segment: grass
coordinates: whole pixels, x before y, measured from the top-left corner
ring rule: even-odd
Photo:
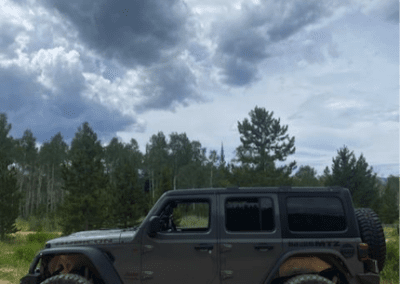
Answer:
[[[37,252],[43,248],[46,241],[54,238],[58,236],[58,233],[50,233],[39,232],[25,235],[18,233],[12,235],[8,235],[6,239],[0,242],[0,249],[1,253],[0,260],[0,279],[8,281],[11,283],[19,283],[20,278],[27,274],[30,264]]]
[[[390,284],[399,283],[399,236],[396,229],[391,227],[384,227],[385,236],[388,241],[386,242],[387,252],[385,266],[382,272],[380,273],[381,277],[381,283]]]
[[[179,227],[186,228],[207,228],[208,226],[208,218],[201,217],[195,216],[186,216],[181,219]]]
[[[8,236],[6,240],[0,242],[0,279],[3,280],[9,281],[10,284],[19,283],[20,278],[27,274],[31,262],[38,251],[42,249],[47,240],[57,237],[59,233],[54,233],[36,232],[36,233],[25,235],[19,233]],[[386,263],[384,269],[381,273],[381,284],[390,284],[399,283],[399,237],[395,229],[390,227],[384,228],[387,241],[387,254]],[[189,218],[182,218],[181,223],[182,227],[190,228],[195,226],[198,227],[207,227],[208,219],[193,216]]]

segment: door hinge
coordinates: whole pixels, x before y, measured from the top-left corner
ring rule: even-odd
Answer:
[[[152,245],[144,245],[143,251],[144,253],[152,251],[154,248],[154,246]]]
[[[143,270],[141,279],[142,281],[147,280],[153,278],[153,271],[144,271]]]
[[[221,272],[222,280],[229,279],[227,278],[232,278],[233,276],[233,271],[229,270],[222,270]]]
[[[226,252],[231,250],[232,248],[232,244],[222,244],[221,248],[221,252]]]

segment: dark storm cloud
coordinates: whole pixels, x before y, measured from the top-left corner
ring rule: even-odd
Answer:
[[[275,43],[281,42],[300,31],[306,26],[316,22],[323,17],[329,15],[331,9],[335,6],[331,3],[322,1],[266,1],[259,5],[253,5],[246,4],[242,9],[242,13],[239,18],[227,21],[219,27],[215,26],[218,31],[216,35],[218,47],[215,60],[223,70],[224,82],[230,85],[238,86],[242,86],[250,84],[258,79],[258,64],[267,58],[271,56],[268,52],[268,48]],[[314,51],[310,49],[307,56],[311,56],[309,53]]]
[[[259,78],[256,77],[257,73],[257,68],[252,64],[246,61],[237,58],[231,57],[224,62],[223,68],[225,69],[224,73],[226,76],[224,80],[225,83],[230,85],[237,86],[242,86],[247,85],[254,81],[255,81]]]
[[[49,8],[54,8],[69,19],[76,27],[79,32],[80,39],[90,47],[103,56],[118,59],[121,63],[132,67],[138,64],[147,66],[161,58],[163,51],[168,50],[179,44],[185,35],[186,7],[180,0],[137,0],[133,1],[91,0],[82,1],[78,0],[67,1],[57,0],[46,1]]]
[[[10,134],[15,138],[20,138],[26,129],[31,129],[40,144],[50,140],[57,132],[61,132],[65,139],[68,140],[73,138],[78,127],[87,120],[99,137],[109,137],[115,135],[117,131],[123,130],[128,126],[135,123],[134,119],[125,117],[115,111],[112,111],[101,105],[88,100],[78,95],[82,90],[74,89],[78,92],[52,94],[37,83],[34,76],[26,73],[21,69],[16,67],[7,69],[0,69],[0,84],[2,88],[0,95],[0,113],[6,113],[8,117],[8,122],[12,124],[12,130]]]
[[[147,109],[166,109],[173,110],[177,104],[187,105],[190,100],[201,101],[201,97],[195,92],[196,79],[194,75],[188,67],[182,61],[175,61],[164,64],[158,68],[152,70],[148,72],[149,84],[142,85],[142,90],[145,97],[143,102],[135,109],[141,113]]]

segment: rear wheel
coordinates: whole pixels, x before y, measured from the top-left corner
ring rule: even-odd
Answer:
[[[369,208],[359,208],[354,210],[355,211],[361,236],[363,242],[367,243],[369,247],[369,254],[370,258],[377,260],[379,272],[383,270],[386,257],[386,245],[384,233],[382,226],[377,214],[373,210]]]
[[[299,275],[292,278],[288,280],[285,284],[333,284],[335,283],[330,280],[321,276],[312,274],[305,274],[303,275]]]
[[[92,284],[87,279],[79,275],[73,274],[61,274],[49,278],[47,279],[43,282],[40,284]]]

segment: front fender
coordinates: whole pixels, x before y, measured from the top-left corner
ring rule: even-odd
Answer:
[[[29,274],[23,278],[31,278],[35,276],[35,269],[40,259],[45,256],[59,255],[76,254],[81,254],[86,256],[91,262],[98,272],[100,276],[103,280],[105,284],[121,284],[123,283],[108,257],[100,250],[96,248],[90,247],[64,247],[60,248],[55,248],[45,249],[41,251],[37,254],[35,258],[32,262],[29,269]],[[32,277],[27,277],[30,275]]]

